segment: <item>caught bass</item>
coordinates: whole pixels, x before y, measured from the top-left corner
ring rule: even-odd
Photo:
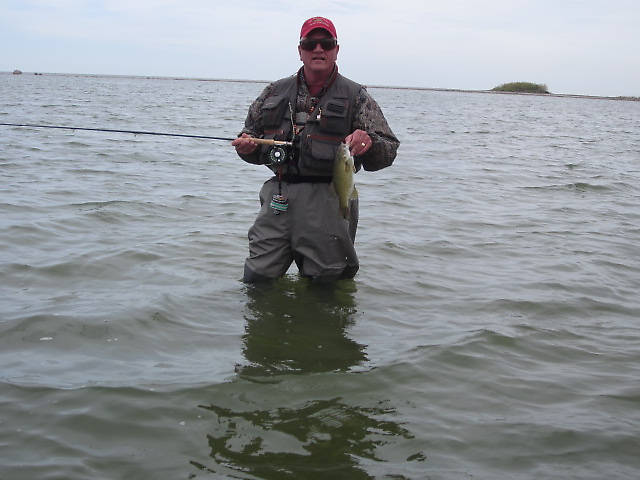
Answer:
[[[349,149],[349,144],[341,143],[339,147],[334,161],[333,172],[333,178],[332,183],[339,199],[340,212],[345,219],[349,217],[349,201],[353,198],[357,198],[358,194],[354,182],[354,178],[355,168],[354,161]]]

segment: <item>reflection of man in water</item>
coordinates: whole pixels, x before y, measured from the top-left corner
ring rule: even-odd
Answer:
[[[347,282],[339,288],[318,285],[311,287],[307,284],[282,282],[271,286],[251,287],[247,289],[248,297],[243,355],[251,364],[238,368],[238,373],[246,375],[273,375],[287,373],[307,373],[325,371],[345,371],[366,361],[364,347],[346,336],[346,329],[353,323],[352,316],[355,311],[354,293],[355,285]]]
[[[237,368],[239,378],[216,389],[213,399],[200,407],[210,414],[212,431],[207,437],[212,461],[208,465],[192,462],[197,468],[232,478],[297,479],[372,479],[360,460],[379,461],[378,449],[394,442],[404,442],[413,437],[406,428],[390,419],[396,411],[387,402],[373,401],[365,407],[342,395],[350,396],[339,385],[326,387],[333,374],[343,384],[352,373],[341,373],[366,361],[365,347],[345,335],[356,311],[354,298],[355,284],[346,282],[338,288],[283,280],[264,288],[249,287],[243,353],[249,364]],[[422,461],[423,456],[416,454],[406,459]],[[324,385],[322,394],[310,387]],[[285,390],[293,385],[295,389],[289,396]]]
[[[358,459],[367,459],[368,463],[383,462],[377,455],[377,449],[394,442],[403,442],[414,437],[404,426],[388,419],[394,412],[392,408],[379,407],[367,408],[348,404],[337,398],[328,400],[316,400],[306,403],[299,408],[278,408],[270,410],[237,411],[212,405],[201,407],[216,416],[217,434],[208,435],[210,455],[217,463],[211,467],[192,461],[197,468],[236,478],[246,478],[306,480],[344,479],[355,480],[379,478],[369,475]],[[423,454],[417,453],[407,457],[402,464],[402,471],[421,470],[418,463],[408,468],[407,462],[422,462],[425,458]],[[383,478],[408,478],[401,475],[390,475]]]

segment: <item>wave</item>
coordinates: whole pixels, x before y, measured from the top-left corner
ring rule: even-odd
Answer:
[[[535,190],[546,190],[553,191],[564,190],[575,191],[580,193],[597,192],[605,192],[617,190],[618,186],[615,184],[597,184],[585,182],[571,182],[573,183],[530,186],[525,186],[520,188]]]

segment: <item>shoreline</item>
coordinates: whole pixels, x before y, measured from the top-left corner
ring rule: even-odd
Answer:
[[[632,96],[606,96],[575,94],[551,93],[537,93],[463,89],[427,87],[395,86],[377,85],[364,85],[369,89],[405,90],[418,91],[426,91],[460,93],[536,96],[548,97],[590,99],[625,101],[640,101],[640,97]],[[85,73],[63,73],[41,72],[22,72],[22,75],[51,76],[68,76],[96,78],[124,78],[141,79],[164,80],[174,80],[235,83],[245,83],[268,84],[271,80],[232,79],[218,78],[144,75],[93,74]],[[13,75],[12,71],[0,72],[2,74]]]
[[[550,93],[509,92],[509,91],[482,90],[460,89],[425,87],[382,86],[372,85],[367,85],[366,88],[392,89],[399,90],[417,90],[460,93],[474,93],[487,94],[510,95],[536,96],[547,97],[572,98],[610,100],[625,101],[640,101],[640,97],[630,96],[605,96],[574,94]]]

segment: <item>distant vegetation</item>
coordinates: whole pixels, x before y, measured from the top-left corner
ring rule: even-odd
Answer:
[[[492,91],[534,93],[549,94],[547,85],[543,84],[539,84],[527,82],[512,82],[510,83],[506,83],[499,86],[493,88]]]

